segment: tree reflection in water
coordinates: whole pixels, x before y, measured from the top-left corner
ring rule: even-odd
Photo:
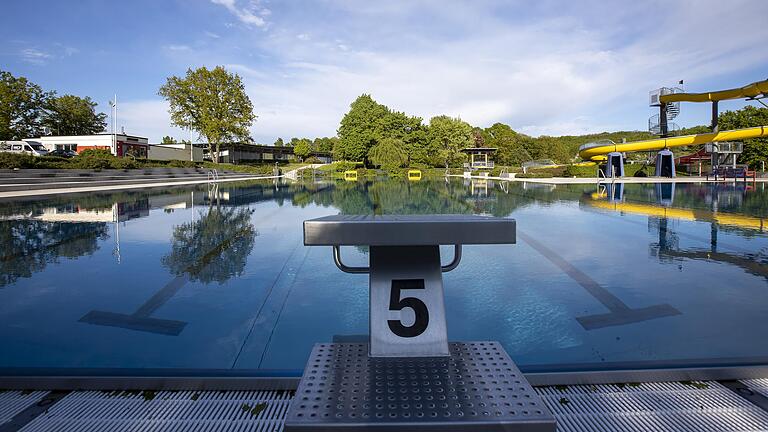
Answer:
[[[208,283],[215,281],[222,284],[234,276],[241,276],[244,270],[247,258],[253,247],[257,233],[250,221],[253,210],[246,207],[222,208],[218,206],[210,207],[206,215],[197,220],[176,226],[173,231],[171,252],[162,258],[162,263],[175,275],[180,276],[185,274],[189,276],[190,280]]]
[[[48,264],[58,262],[59,257],[74,258],[86,255],[92,255],[99,247],[98,242],[108,237],[107,223],[57,223],[34,220],[7,220],[0,222],[0,287],[13,283],[20,278],[29,278],[35,273],[43,270]]]

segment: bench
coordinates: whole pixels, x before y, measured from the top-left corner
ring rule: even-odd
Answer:
[[[719,179],[725,180],[732,177],[735,181],[741,178],[746,182],[748,178],[751,178],[753,182],[756,181],[756,170],[751,170],[747,167],[715,167],[706,177],[707,181],[712,176],[716,182]]]

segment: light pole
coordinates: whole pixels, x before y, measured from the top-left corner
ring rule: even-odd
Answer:
[[[117,112],[117,98],[115,93],[114,97],[114,101],[110,100],[109,104],[112,108],[112,140],[111,151],[113,155],[117,155],[116,146],[117,141],[116,136]]]

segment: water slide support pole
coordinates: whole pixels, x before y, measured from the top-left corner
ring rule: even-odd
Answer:
[[[662,138],[668,137],[668,132],[667,109],[667,103],[663,102],[660,105],[660,112],[659,116],[660,128],[660,134]]]

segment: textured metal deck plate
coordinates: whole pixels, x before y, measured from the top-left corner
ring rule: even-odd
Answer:
[[[286,419],[285,431],[388,430],[441,431],[445,430],[520,431],[555,431],[555,421],[547,408],[499,343],[495,342],[450,343],[451,357],[369,358],[367,344],[318,344],[314,347]]]

